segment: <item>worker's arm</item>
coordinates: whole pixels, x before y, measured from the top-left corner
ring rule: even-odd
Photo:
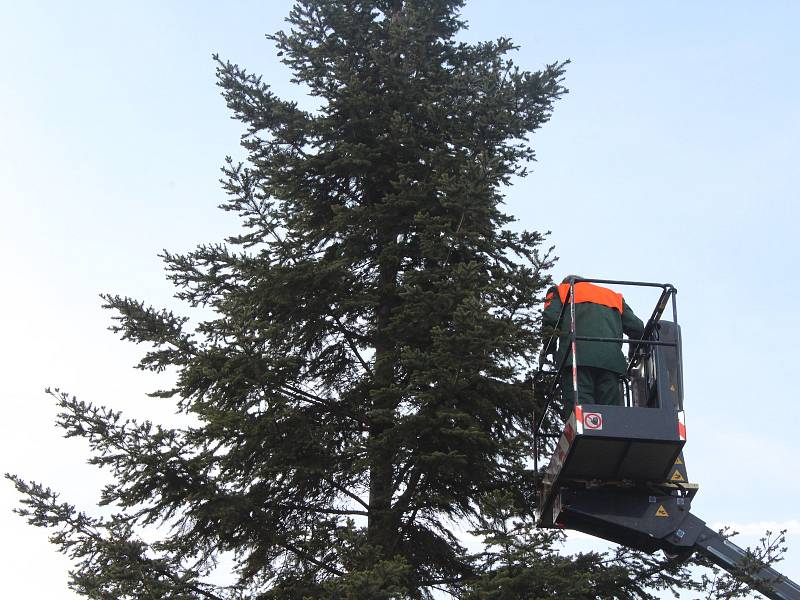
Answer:
[[[542,321],[546,337],[548,329],[551,332],[556,327],[562,307],[562,303],[557,289],[554,285],[548,291],[545,298],[543,314],[542,315]]]
[[[642,338],[644,331],[644,324],[635,314],[623,299],[622,325],[624,333],[631,339],[637,340]]]
[[[542,334],[543,345],[539,359],[540,365],[544,364],[546,360],[545,352],[548,341],[555,332],[562,307],[562,303],[557,289],[554,285],[548,291],[545,298],[543,314],[542,315]],[[554,342],[549,349],[549,355],[554,355],[557,346]]]

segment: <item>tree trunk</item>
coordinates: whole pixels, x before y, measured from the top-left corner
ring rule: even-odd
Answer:
[[[380,558],[390,558],[396,546],[398,533],[397,527],[398,521],[392,510],[394,449],[388,446],[382,435],[394,424],[394,412],[397,407],[396,397],[390,391],[394,380],[396,356],[395,342],[385,333],[397,299],[396,295],[398,266],[396,258],[386,259],[386,255],[392,256],[393,252],[385,252],[395,243],[392,237],[393,233],[387,232],[380,236],[384,242],[379,253],[380,300],[376,312],[375,360],[371,420],[369,431],[368,451],[370,460],[369,481],[369,512],[367,534],[368,542],[377,547]]]

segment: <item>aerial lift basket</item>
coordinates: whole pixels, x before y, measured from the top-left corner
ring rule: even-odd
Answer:
[[[800,600],[800,586],[763,564],[754,569],[748,554],[690,513],[691,503],[700,486],[690,482],[683,453],[686,431],[683,408],[683,385],[680,329],[677,322],[676,289],[669,284],[583,279],[588,282],[661,288],[661,294],[640,341],[584,337],[575,332],[574,279],[571,284],[559,321],[570,311],[570,341],[574,365],[580,340],[631,344],[630,360],[623,384],[625,406],[578,404],[577,388],[570,406],[559,405],[565,359],[552,371],[540,373],[538,381],[544,385],[542,410],[536,415],[534,441],[538,486],[537,525],[547,528],[554,527],[576,530],[645,552],[664,551],[668,556],[685,557],[699,551],[719,566],[737,575],[746,570],[757,590],[775,600]],[[540,470],[538,460],[539,453],[550,455],[549,463]],[[672,309],[672,320],[661,319],[669,304]],[[545,355],[555,342],[555,335],[546,343]]]

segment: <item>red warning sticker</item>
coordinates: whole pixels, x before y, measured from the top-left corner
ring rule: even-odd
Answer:
[[[602,430],[603,426],[603,419],[601,413],[585,413],[583,422],[586,429],[591,430]]]

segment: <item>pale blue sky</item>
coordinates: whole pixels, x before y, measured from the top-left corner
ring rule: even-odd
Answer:
[[[463,12],[470,23],[465,40],[511,36],[521,47],[514,60],[528,70],[569,57],[566,83],[571,93],[558,103],[552,120],[533,139],[539,157],[531,176],[507,190],[508,208],[524,227],[550,231],[561,260],[555,276],[571,272],[602,277],[671,281],[679,288],[679,317],[683,326],[689,439],[686,452],[690,478],[701,485],[693,511],[711,522],[737,522],[754,531],[761,520],[787,524],[793,529],[785,572],[800,581],[800,483],[796,477],[798,453],[794,342],[800,331],[794,300],[799,296],[797,239],[800,129],[799,39],[800,5],[794,2],[571,3],[475,0]],[[0,467],[50,483],[90,509],[101,477],[81,464],[86,456],[80,442],[61,440],[51,424],[54,411],[40,390],[47,385],[60,386],[84,399],[120,407],[139,417],[171,418],[169,408],[142,396],[158,383],[130,368],[139,353],[107,332],[108,317],[99,307],[98,292],[109,291],[133,295],[159,305],[172,302],[156,253],[162,249],[188,250],[196,243],[219,240],[236,229],[236,221],[215,208],[223,198],[217,182],[224,155],[238,153],[238,131],[215,87],[213,52],[263,74],[279,95],[308,103],[289,81],[263,34],[279,29],[290,2],[136,2],[0,2],[0,51],[4,57],[0,101],[0,243],[5,268],[0,299],[1,363],[4,377]],[[63,564],[39,534],[8,513],[15,496],[0,486],[1,529],[23,540],[0,549],[5,585],[33,596],[65,598]],[[628,294],[630,303],[644,316],[651,310],[648,297]]]

